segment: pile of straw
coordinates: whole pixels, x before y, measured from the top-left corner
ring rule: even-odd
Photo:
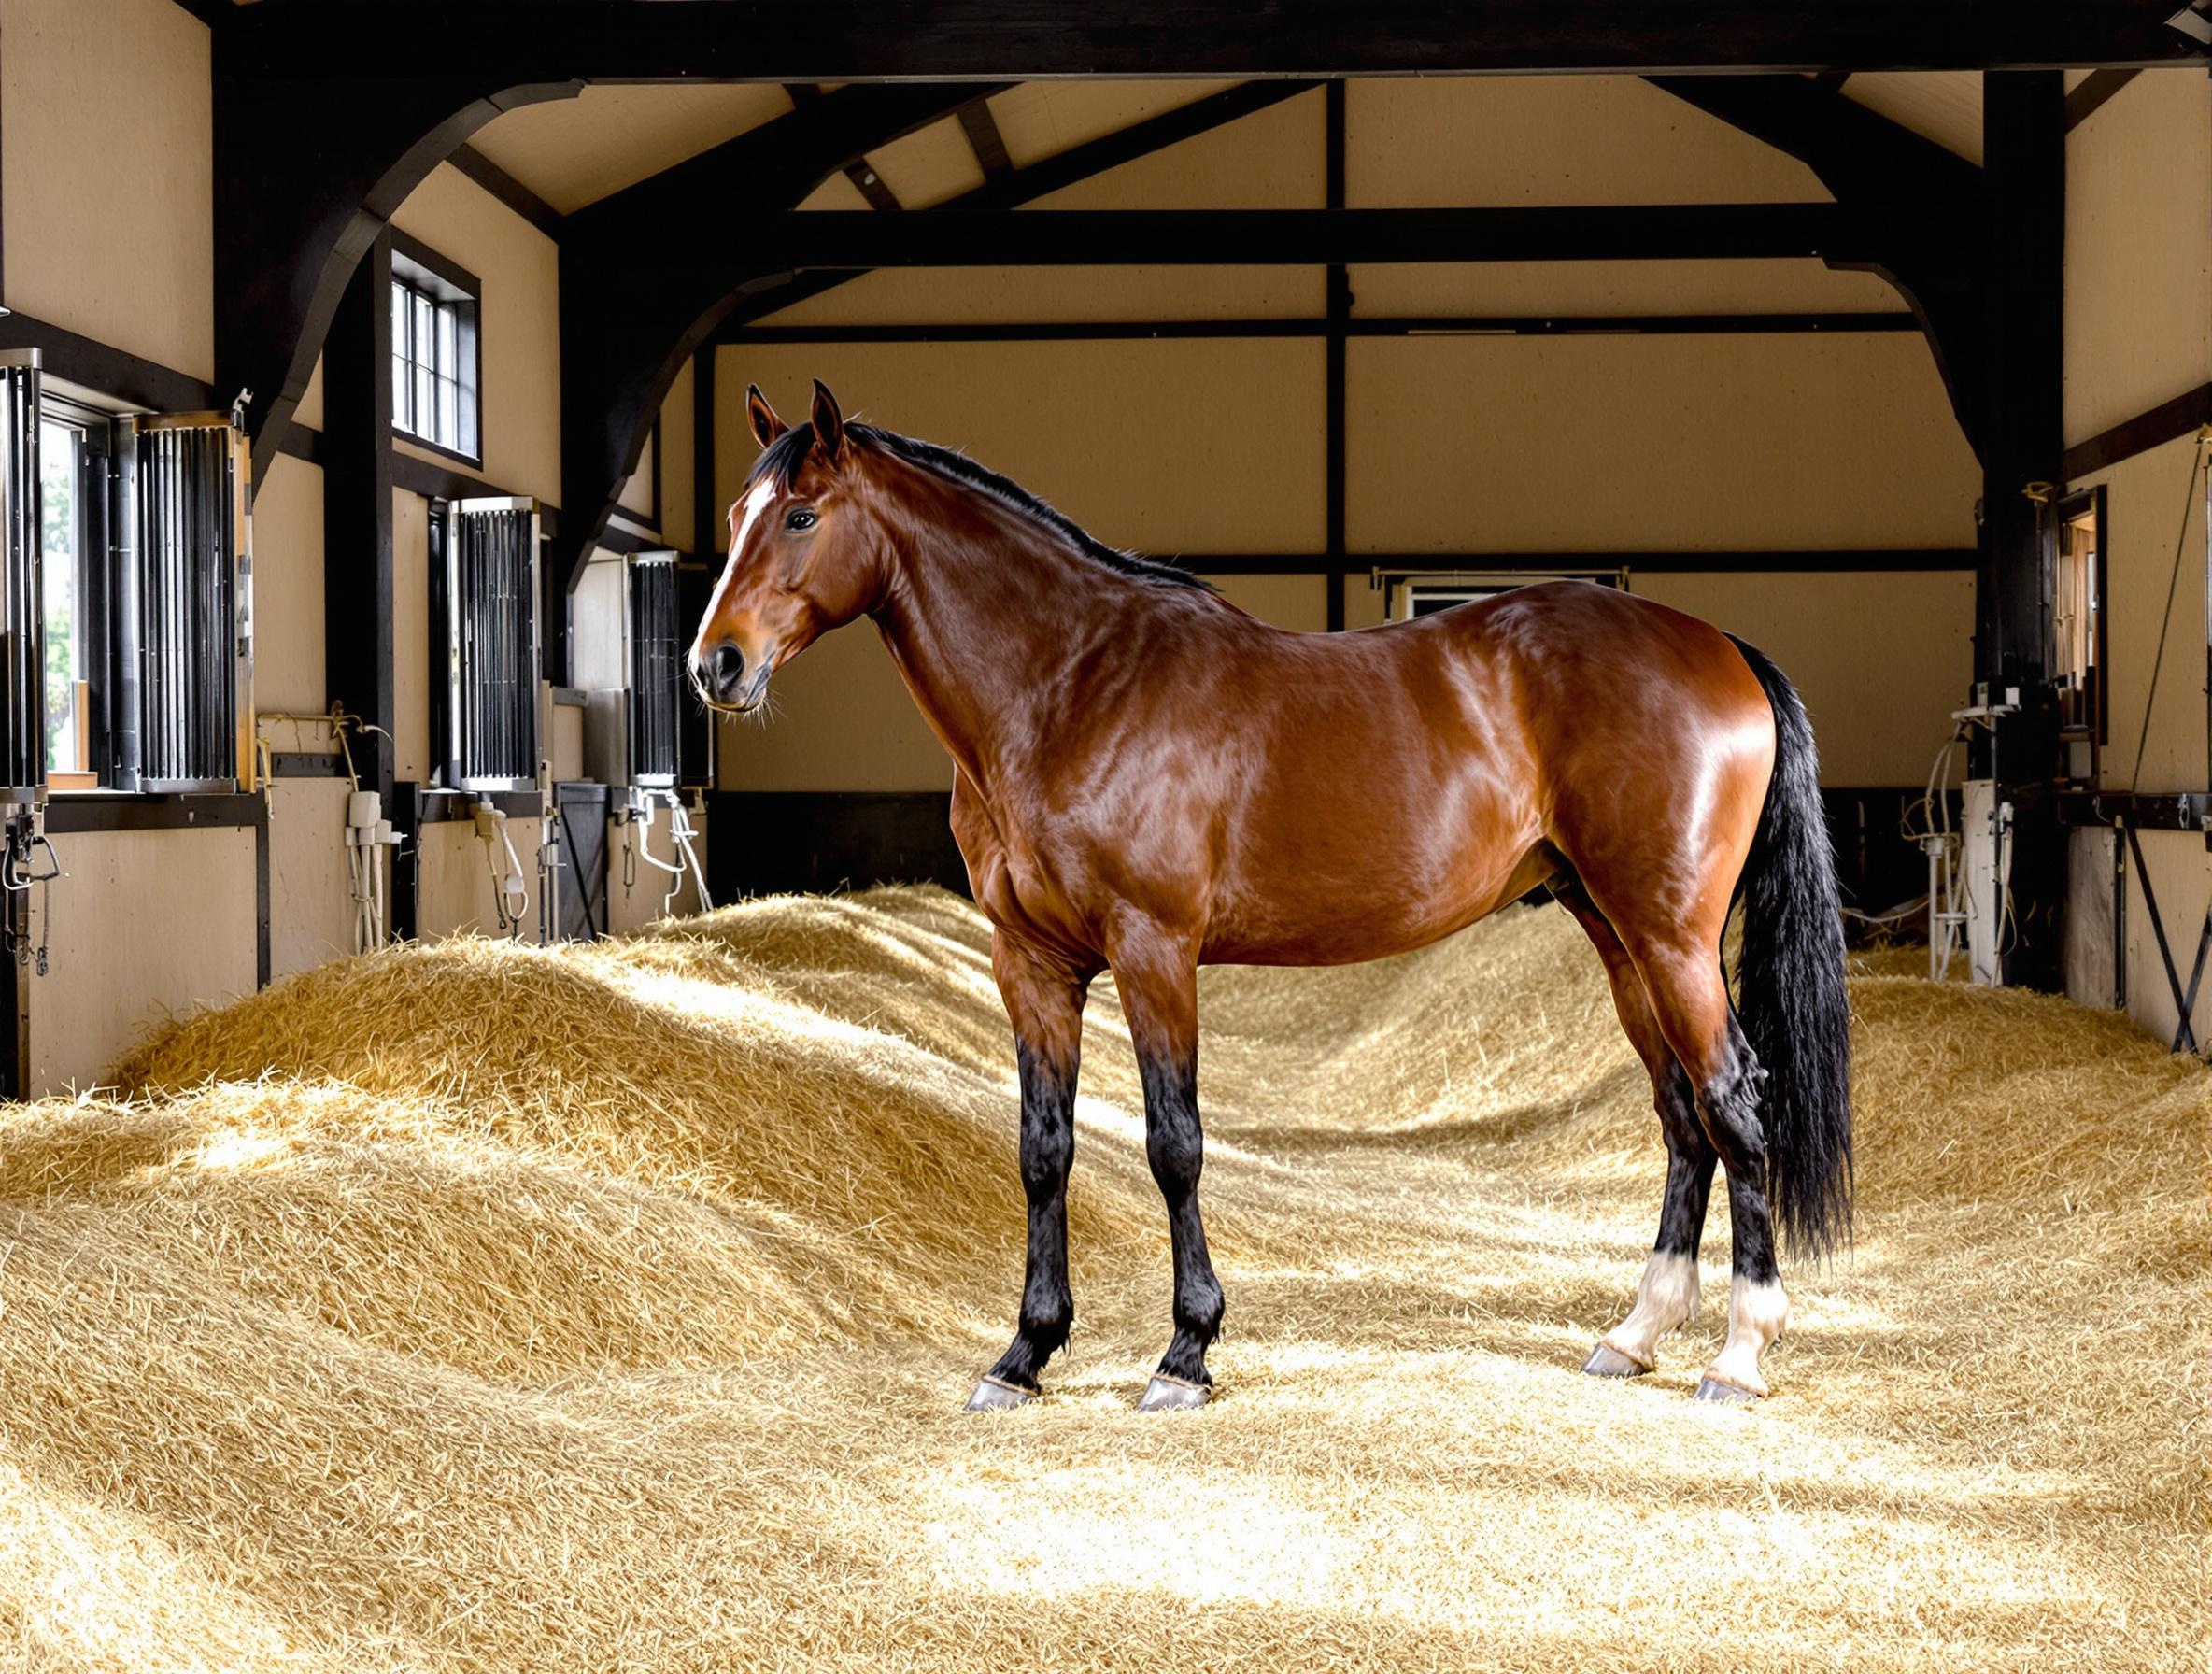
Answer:
[[[1108,982],[1089,1010],[1073,1214],[1079,1322],[1043,1402],[997,1418],[957,1411],[1011,1323],[1022,1240],[1009,1039],[974,911],[939,891],[756,902],[597,946],[539,951],[472,940],[365,956],[168,1029],[119,1070],[115,1095],[0,1111],[0,1665],[100,1669],[721,1669],[761,1666],[1576,1667],[2164,1667],[2202,1657],[2210,1076],[2116,1019],[2053,1000],[1869,973],[1856,978],[1862,1193],[1858,1246],[1833,1272],[1794,1274],[1792,1332],[1768,1359],[1777,1396],[1751,1412],[1695,1407],[1686,1395],[1717,1341],[1725,1274],[1708,1262],[1708,1312],[1640,1384],[1579,1378],[1582,1352],[1624,1308],[1652,1228],[1662,1163],[1645,1085],[1616,1029],[1595,959],[1556,909],[1514,910],[1439,947],[1351,972],[1210,971],[1204,980],[1209,1218],[1231,1307],[1212,1407],[1165,1418],[1131,1410],[1166,1335],[1168,1260],[1127,1036]]]

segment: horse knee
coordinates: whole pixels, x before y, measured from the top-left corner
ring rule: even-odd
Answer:
[[[1146,1097],[1147,1133],[1146,1143],[1147,1157],[1155,1181],[1170,1203],[1180,1202],[1197,1188],[1203,1164],[1203,1135],[1195,1096],[1195,1071],[1148,1059],[1140,1065]]]
[[[1746,1048],[1731,1054],[1721,1071],[1697,1088],[1694,1103],[1697,1123],[1705,1138],[1732,1174],[1748,1170],[1762,1178],[1766,1157],[1765,1135],[1760,1114],[1761,1094],[1767,1075]]]
[[[1179,1111],[1164,1114],[1148,1122],[1146,1154],[1156,1184],[1171,1201],[1178,1201],[1197,1188],[1203,1167],[1203,1140],[1195,1114]]]

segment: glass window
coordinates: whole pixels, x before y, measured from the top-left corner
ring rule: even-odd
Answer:
[[[475,463],[480,458],[476,414],[478,296],[472,280],[465,283],[441,262],[435,270],[421,258],[394,250],[392,291],[393,425],[399,432]]]
[[[42,518],[42,603],[45,647],[45,735],[49,772],[85,771],[90,751],[79,729],[83,716],[82,688],[88,678],[79,587],[87,522],[80,498],[84,482],[85,436],[82,430],[48,421],[40,426],[40,477]]]

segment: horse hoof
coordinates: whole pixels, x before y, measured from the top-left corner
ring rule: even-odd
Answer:
[[[1211,1397],[1211,1389],[1207,1386],[1159,1373],[1152,1378],[1139,1406],[1141,1412],[1168,1412],[1195,1410],[1204,1405]]]
[[[1646,1375],[1653,1369],[1602,1342],[1591,1354],[1581,1369],[1585,1375],[1606,1378],[1629,1378]]]
[[[1739,1385],[1707,1376],[1702,1378],[1693,1397],[1696,1401],[1722,1405],[1749,1406],[1756,1404],[1761,1397],[1757,1393]]]
[[[973,1412],[1013,1410],[1031,1400],[1037,1393],[985,1374],[979,1382],[965,1405],[965,1411]]]

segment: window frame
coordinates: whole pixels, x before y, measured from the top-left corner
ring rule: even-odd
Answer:
[[[79,512],[76,575],[72,577],[84,656],[80,675],[89,688],[90,713],[85,724],[90,757],[74,771],[93,773],[98,792],[117,790],[121,765],[115,722],[116,570],[125,557],[118,519],[119,422],[115,413],[50,388],[42,395],[40,423],[78,431],[83,438],[78,471],[77,502]],[[90,791],[61,791],[62,795],[93,794]],[[56,771],[50,753],[46,771]]]
[[[2105,485],[2098,484],[2056,497],[2050,504],[2045,550],[2044,602],[2047,667],[2054,684],[2058,676],[2058,566],[2065,529],[2087,515],[2093,522],[2095,546],[2091,582],[2094,614],[2093,631],[2086,637],[2094,680],[2083,688],[2091,719],[2060,725],[2060,737],[2086,741],[2100,749],[2110,745],[2109,526]]]
[[[393,228],[390,232],[391,288],[456,310],[456,440],[469,446],[457,447],[418,433],[408,423],[395,396],[391,420],[392,437],[479,470],[483,464],[484,410],[482,282],[477,277],[426,245]],[[415,369],[423,364],[411,355],[411,342],[403,346],[395,326],[391,348],[393,368],[408,365],[411,413]]]

